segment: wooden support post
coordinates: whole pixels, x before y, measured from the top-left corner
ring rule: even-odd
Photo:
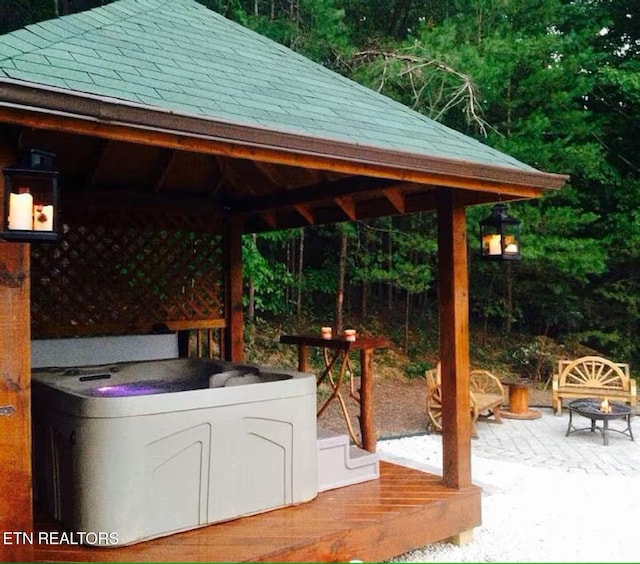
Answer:
[[[233,362],[244,362],[244,332],[243,309],[243,280],[242,257],[242,237],[244,227],[242,217],[238,215],[233,215],[228,218],[224,236],[225,262],[225,315],[227,324],[225,329],[224,348],[224,359]]]
[[[31,445],[31,418],[30,385],[31,359],[30,346],[30,318],[29,243],[9,243],[0,241],[0,522],[3,532],[29,533],[33,528]],[[17,537],[10,543],[0,542],[0,561],[31,561],[32,547],[23,543]],[[0,169],[13,164],[13,154],[2,143],[0,138]],[[0,213],[4,213],[4,178],[0,174]]]
[[[298,348],[298,370],[301,372],[308,372],[308,348],[304,345],[300,345]]]
[[[439,191],[438,206],[438,236],[440,347],[442,390],[443,460],[443,476],[445,485],[460,489],[471,486],[471,427],[469,381],[469,335],[467,251],[465,207],[456,204],[454,192],[448,188]]]
[[[361,408],[360,423],[362,438],[362,448],[370,452],[376,452],[377,438],[375,427],[373,411],[373,349],[368,348],[360,350],[361,376],[361,383],[360,396]]]
[[[457,546],[464,546],[468,544],[473,541],[473,529],[468,529],[450,537],[446,541]]]

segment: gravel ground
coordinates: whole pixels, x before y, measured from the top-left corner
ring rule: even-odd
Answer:
[[[463,548],[446,543],[437,543],[398,557],[394,562],[640,562],[638,539],[639,524],[636,517],[640,512],[640,482],[637,477],[599,476],[564,470],[557,471],[516,463],[485,459],[474,455],[472,459],[474,483],[483,488],[483,525],[474,530],[474,540]],[[441,475],[441,445],[430,436],[416,436],[383,441],[378,444],[381,457]]]

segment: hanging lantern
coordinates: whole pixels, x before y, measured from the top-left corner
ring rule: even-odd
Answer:
[[[520,251],[520,220],[509,216],[506,204],[497,204],[492,207],[491,215],[480,222],[480,232],[481,252],[482,258],[490,260],[518,260],[521,258]]]
[[[19,156],[17,165],[4,169],[4,213],[0,238],[9,241],[33,242],[40,241],[52,242],[57,240],[58,186],[58,172],[53,169],[54,155],[45,151],[29,150]]]

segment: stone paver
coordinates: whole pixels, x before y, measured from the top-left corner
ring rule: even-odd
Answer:
[[[519,420],[509,419],[500,424],[490,422],[480,423],[478,427],[479,437],[472,441],[472,455],[484,458],[522,462],[541,467],[563,467],[590,474],[630,476],[640,476],[640,443],[631,441],[628,436],[613,432],[608,433],[609,445],[604,447],[601,433],[584,431],[566,436],[569,417],[566,411],[560,416],[555,416],[550,409],[541,409],[542,418],[534,420]],[[589,426],[589,419],[574,415],[573,424],[580,428]],[[635,437],[640,437],[640,419],[635,416],[630,424]],[[610,421],[610,428],[624,429],[627,425],[623,420]]]
[[[628,436],[613,432],[609,433],[609,445],[605,446],[600,432],[583,431],[566,436],[569,418],[568,411],[556,417],[550,408],[541,408],[542,417],[534,420],[504,419],[502,425],[488,420],[478,423],[478,438],[472,440],[472,457],[474,461],[497,460],[502,462],[525,463],[530,466],[591,475],[636,477],[640,475],[640,442],[631,441]],[[434,468],[441,467],[442,439],[439,433],[425,436],[429,453],[427,463]],[[635,438],[640,441],[640,417],[632,417],[631,426]],[[573,422],[578,428],[589,426],[590,420],[574,415]],[[625,421],[610,421],[610,428],[626,429]],[[383,458],[394,458],[385,453],[385,442],[382,441],[380,450]]]

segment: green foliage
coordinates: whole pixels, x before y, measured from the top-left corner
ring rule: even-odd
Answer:
[[[318,292],[331,295],[335,293],[337,276],[337,265],[332,264],[319,268],[308,268],[305,272],[305,290],[312,293],[314,292]]]
[[[251,280],[255,290],[255,307],[258,312],[274,314],[282,314],[286,312],[286,302],[284,295],[286,287],[292,283],[292,277],[283,263],[267,259],[251,237],[245,236],[243,240],[243,266],[245,278]],[[267,247],[281,239],[283,233],[277,233],[261,235],[262,243]],[[248,298],[245,292],[245,305]]]
[[[433,369],[435,367],[433,363],[426,361],[416,361],[409,364],[405,367],[405,375],[410,379],[425,378],[425,374],[427,370]]]
[[[510,350],[505,351],[504,360],[509,363],[517,374],[524,378],[528,378],[540,381],[545,381],[552,375],[557,359],[553,342],[548,339],[541,337],[536,337],[534,340],[521,344]]]
[[[3,0],[0,4],[0,35],[20,28],[32,23],[52,18],[56,16],[56,4],[51,0]]]
[[[538,201],[511,203],[512,213],[523,221],[521,263],[508,265],[478,261],[477,222],[489,212],[486,206],[468,210],[471,320],[480,324],[485,335],[494,328],[567,338],[573,336],[621,360],[640,363],[640,155],[640,31],[635,3],[585,0],[348,0],[199,0],[207,6],[456,129],[463,131],[541,170],[570,174],[569,186]],[[435,217],[431,213],[350,223],[345,305],[349,314],[373,317],[380,310],[388,317],[407,306],[404,323],[419,324],[435,307],[437,282]],[[302,277],[297,262],[298,232],[275,233],[244,240],[245,277],[252,282],[258,315],[290,315],[300,289],[304,318],[312,310],[327,319],[338,279],[339,238],[333,226],[305,229]],[[5,0],[0,3],[0,33],[55,16],[62,3],[51,0]],[[540,366],[540,350],[520,350],[515,361],[519,367]],[[106,4],[108,0],[76,0],[73,10]],[[437,334],[433,323],[427,329]]]

